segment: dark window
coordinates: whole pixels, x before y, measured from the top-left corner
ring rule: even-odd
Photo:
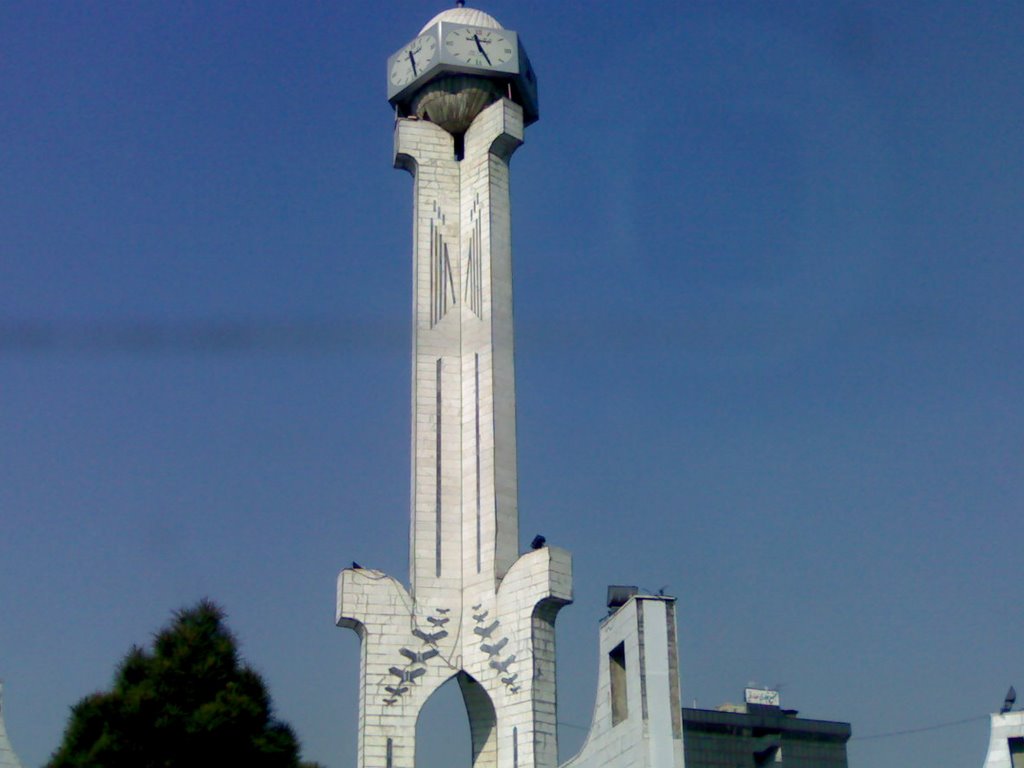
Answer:
[[[612,726],[616,725],[628,717],[626,663],[624,643],[619,643],[609,654],[609,666],[610,692],[612,716]]]
[[[1008,745],[1011,758],[1011,762],[1012,768],[1024,768],[1024,738],[1018,737],[1008,739]]]

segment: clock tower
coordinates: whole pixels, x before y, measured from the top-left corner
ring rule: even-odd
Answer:
[[[522,555],[518,532],[509,160],[523,140],[524,128],[538,118],[536,78],[518,35],[485,13],[459,5],[437,15],[387,60],[388,99],[396,111],[394,164],[413,176],[413,324],[410,573],[409,586],[369,567],[344,569],[338,579],[337,624],[357,631],[361,639],[358,768],[414,768],[416,721],[429,696],[451,678],[458,680],[470,720],[473,765],[477,768],[553,768],[557,765],[554,624],[557,612],[572,599],[571,557],[562,549],[540,546]]]

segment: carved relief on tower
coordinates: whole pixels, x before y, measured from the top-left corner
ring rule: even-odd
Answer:
[[[443,233],[447,218],[436,200],[433,206],[429,229],[430,247],[430,298],[431,302],[430,325],[435,326],[459,300],[447,241]]]
[[[451,659],[445,658],[443,651],[439,646],[450,634],[446,626],[450,621],[450,609],[438,608],[437,610],[426,614],[422,624],[413,616],[414,623],[407,644],[398,648],[395,664],[388,668],[388,673],[381,683],[384,694],[382,701],[388,707],[401,703],[418,684],[419,679],[427,674],[428,667],[435,666],[452,667]]]
[[[517,653],[512,652],[518,645],[502,627],[501,619],[493,615],[492,610],[482,602],[472,606],[473,632],[473,641],[482,657],[487,661],[487,668],[505,688],[509,693],[514,694],[519,692],[522,682],[516,669]]]
[[[464,279],[463,300],[470,310],[479,317],[483,317],[482,306],[483,289],[482,278],[482,207],[479,194],[476,194],[470,210],[468,235],[464,237],[467,242],[465,261],[465,266],[463,270]]]

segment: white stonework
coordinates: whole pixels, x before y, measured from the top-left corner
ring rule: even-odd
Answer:
[[[372,569],[345,569],[338,577],[337,624],[357,631],[361,638],[358,768],[413,768],[417,717],[430,695],[453,676],[460,682],[470,720],[474,767],[553,768],[557,765],[554,622],[558,610],[572,600],[571,558],[566,551],[548,546],[519,556],[516,474],[511,255],[508,161],[523,139],[522,108],[502,99],[478,114],[463,138],[463,158],[456,159],[455,138],[434,123],[410,118],[396,120],[395,163],[414,177],[414,332],[410,588]]]
[[[4,719],[3,687],[0,682],[0,768],[23,768],[8,739]]]
[[[684,764],[674,598],[636,595],[606,619],[600,628],[598,684],[592,722],[588,736],[579,753],[564,764],[562,768],[683,768]]]
[[[1018,768],[1024,764],[1024,711],[1012,711],[991,715],[990,741],[986,758],[984,764],[984,768]]]

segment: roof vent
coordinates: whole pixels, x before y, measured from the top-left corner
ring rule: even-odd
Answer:
[[[639,590],[638,586],[614,585],[609,585],[607,591],[607,608],[614,610],[622,606],[631,598],[638,594]]]

